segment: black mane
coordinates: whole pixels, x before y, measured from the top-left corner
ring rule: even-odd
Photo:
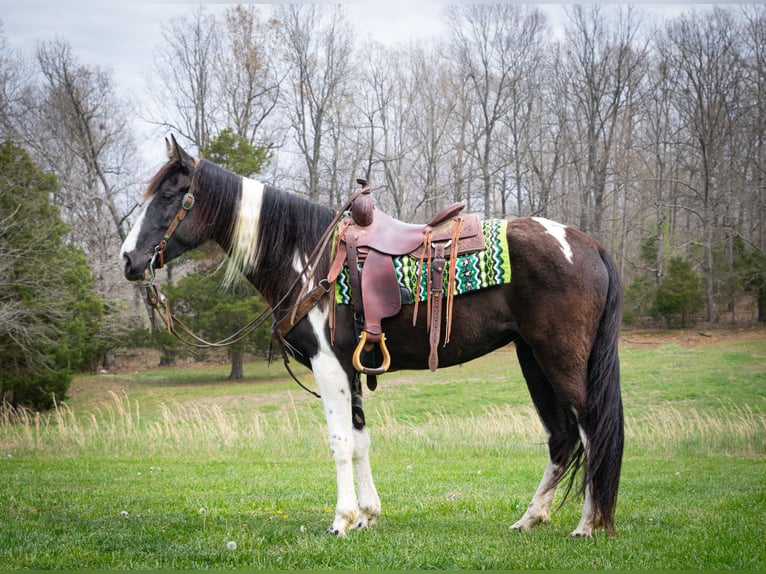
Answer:
[[[284,289],[290,284],[284,279],[295,277],[296,271],[293,265],[295,254],[299,252],[304,264],[334,216],[334,212],[329,208],[310,201],[296,194],[282,191],[266,185],[264,193],[259,225],[258,248],[255,261],[257,276],[250,279],[262,293],[271,293],[281,298],[284,294]],[[325,276],[329,270],[329,258],[326,253],[315,272],[319,278]]]
[[[212,162],[202,159],[197,168],[194,194],[197,198],[197,207],[200,211],[198,219],[201,225],[209,225],[214,226],[218,235],[215,239],[227,246],[230,242],[239,208],[242,178]]]

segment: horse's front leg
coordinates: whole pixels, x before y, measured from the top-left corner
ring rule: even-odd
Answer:
[[[381,506],[372,475],[369,457],[370,441],[362,404],[361,384],[358,375],[352,387],[352,403],[354,435],[354,450],[353,459],[357,480],[359,496],[358,502],[360,514],[357,528],[368,528],[376,523],[381,511]]]
[[[334,354],[321,349],[318,355],[312,359],[312,367],[322,399],[327,423],[329,442],[336,469],[337,491],[338,495],[334,521],[327,533],[344,536],[348,530],[358,524],[359,511],[355,494],[353,469],[355,437],[352,421],[351,392],[348,377]]]

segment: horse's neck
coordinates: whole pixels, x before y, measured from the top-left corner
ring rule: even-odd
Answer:
[[[246,272],[246,276],[270,305],[284,307],[294,303],[309,275],[303,273],[304,267],[309,263],[308,259],[332,218],[332,211],[297,195],[268,187],[263,193],[260,208],[257,254],[253,260],[254,265]],[[313,278],[308,278],[315,283],[326,275],[329,255],[325,255],[320,265],[312,261]]]

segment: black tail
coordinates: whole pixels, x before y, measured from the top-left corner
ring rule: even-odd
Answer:
[[[608,534],[615,534],[614,516],[618,493],[624,443],[623,411],[620,386],[620,372],[618,352],[618,343],[621,320],[622,294],[618,271],[611,257],[601,248],[600,255],[609,275],[609,283],[606,302],[588,364],[586,432],[588,439],[587,459],[583,487],[589,486],[597,515]]]

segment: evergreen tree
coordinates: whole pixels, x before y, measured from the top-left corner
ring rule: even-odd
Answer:
[[[766,254],[753,246],[746,244],[741,237],[736,237],[734,246],[736,254],[736,261],[735,265],[742,288],[756,297],[758,314],[756,319],[761,323],[766,322]]]
[[[201,155],[207,159],[233,172],[246,177],[251,177],[261,172],[268,163],[271,157],[271,153],[267,147],[259,146],[254,146],[244,137],[235,133],[232,128],[225,128],[205,146],[200,151]]]
[[[58,208],[51,204],[51,198],[58,185],[55,177],[42,171],[23,149],[10,142],[0,144],[0,390],[3,400],[15,405],[25,405],[37,408],[48,408],[65,397],[74,371],[90,363],[101,351],[94,343],[103,311],[103,305],[93,292],[93,279],[84,254],[66,241],[70,229],[62,221]]]
[[[221,286],[222,270],[211,273],[195,273],[182,278],[177,284],[166,289],[166,293],[176,312],[183,317],[195,332],[207,340],[216,341],[228,337],[240,329],[249,320],[260,314],[265,308],[266,304],[249,283],[242,281],[231,291],[223,291]],[[242,341],[228,347],[231,364],[230,380],[240,379],[244,377],[243,366],[243,356],[245,352],[264,354],[268,351],[271,333],[268,324],[264,324]]]
[[[670,260],[664,281],[657,289],[654,308],[657,313],[664,318],[668,326],[685,328],[689,322],[693,320],[695,314],[704,308],[705,302],[702,279],[693,271],[691,264],[683,258],[675,257]]]

